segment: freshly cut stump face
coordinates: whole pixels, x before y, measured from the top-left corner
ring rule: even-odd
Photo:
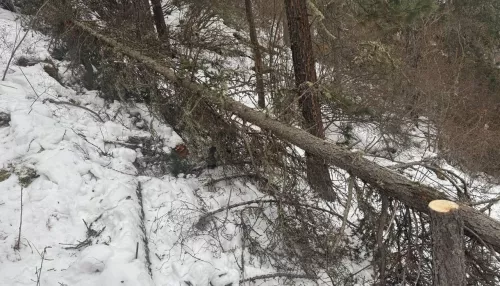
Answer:
[[[441,213],[447,213],[453,210],[455,210],[459,208],[459,205],[456,203],[451,201],[445,200],[434,200],[429,203],[428,207],[434,211]]]

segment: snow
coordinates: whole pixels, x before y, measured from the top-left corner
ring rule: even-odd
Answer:
[[[191,175],[175,177],[167,174],[157,178],[141,174],[134,164],[143,155],[140,149],[133,149],[119,144],[131,137],[157,137],[163,140],[162,149],[167,153],[183,140],[171,129],[149,113],[147,106],[140,105],[123,108],[118,102],[107,104],[98,96],[96,91],[76,90],[63,86],[44,71],[44,62],[28,67],[11,65],[5,81],[0,82],[0,112],[10,113],[10,126],[0,127],[0,170],[8,170],[12,175],[0,183],[0,278],[2,285],[33,285],[40,275],[40,285],[66,285],[70,286],[101,285],[173,285],[214,286],[239,285],[242,279],[275,272],[272,266],[251,255],[247,249],[242,250],[242,233],[237,223],[239,212],[224,211],[213,215],[214,220],[226,222],[214,232],[205,231],[199,220],[205,213],[236,203],[266,198],[255,186],[242,180],[222,181],[211,185],[210,181],[224,175],[221,170],[204,171],[198,178]],[[0,9],[0,33],[4,37],[0,49],[0,71],[4,70],[16,38],[20,31],[16,15]],[[51,59],[47,50],[48,42],[43,35],[31,32],[16,55],[39,61]],[[436,156],[426,144],[424,131],[413,129],[413,146],[397,154],[395,161],[408,162]],[[355,150],[382,150],[384,146],[378,142],[380,135],[372,125],[354,126],[353,132],[360,141]],[[454,185],[442,181],[420,165],[412,170],[406,169],[405,174],[414,180],[454,192]],[[360,264],[345,260],[343,265],[367,280],[371,278],[370,258]],[[240,69],[249,68],[248,59],[231,59],[224,64]],[[500,186],[487,186],[488,192],[480,195],[483,200],[500,194]],[[38,176],[29,184],[23,184],[22,173],[33,169]],[[366,157],[388,167],[396,163],[392,160],[366,155]],[[255,221],[254,231],[264,233],[268,225],[262,221]],[[149,129],[139,128],[132,121],[138,113]],[[97,112],[104,122],[85,109],[55,102],[70,102]],[[486,186],[484,181],[467,178],[471,188]],[[466,174],[443,162],[440,166],[466,178]],[[280,280],[259,280],[258,285],[281,285]],[[15,249],[23,208],[20,249]],[[337,141],[340,137],[338,130],[330,130],[328,138]],[[175,23],[182,11],[174,11],[167,21]],[[346,181],[345,172],[331,173],[342,182]],[[239,99],[249,106],[256,106],[249,96]],[[349,211],[349,218],[356,219],[356,205]],[[306,280],[297,280],[297,285],[317,284]],[[245,272],[240,271],[241,257],[245,257]],[[62,74],[63,81],[69,82],[69,75]],[[496,218],[500,212],[499,206],[494,206]],[[269,217],[273,216],[273,209],[269,207]]]
[[[12,63],[5,81],[0,82],[0,112],[10,113],[11,119],[9,126],[0,128],[0,169],[10,171],[10,177],[0,183],[0,280],[3,285],[33,285],[39,279],[40,285],[210,285],[239,285],[240,269],[238,265],[240,242],[239,228],[229,222],[220,234],[226,236],[216,241],[212,236],[194,231],[194,226],[203,212],[243,200],[263,197],[254,186],[236,182],[238,196],[232,196],[233,186],[218,183],[216,192],[204,185],[207,180],[220,174],[216,171],[207,172],[199,177],[166,175],[158,178],[140,175],[133,163],[142,156],[140,150],[128,148],[115,143],[125,142],[131,136],[143,137],[157,136],[163,140],[163,149],[168,152],[183,140],[168,126],[163,124],[150,114],[145,106],[121,108],[117,101],[107,106],[95,91],[75,90],[63,86],[45,73],[42,60],[51,60],[47,50],[48,42],[43,36],[31,32],[17,54],[41,62],[29,67],[19,67]],[[19,30],[16,15],[0,9],[0,28],[5,40],[0,48],[0,69],[4,70]],[[137,128],[131,120],[138,113],[154,134]],[[249,262],[247,275],[273,273],[270,266],[252,268]],[[57,102],[70,102],[97,112],[104,122],[83,108]],[[36,172],[37,177],[26,183],[21,173]],[[22,210],[22,221],[20,247],[15,250]],[[63,81],[69,82],[67,74],[62,74]],[[263,280],[261,285],[272,285]]]

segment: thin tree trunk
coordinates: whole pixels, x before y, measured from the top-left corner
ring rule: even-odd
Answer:
[[[152,70],[162,75],[167,80],[189,90],[191,94],[210,104],[214,105],[223,110],[231,112],[242,119],[270,132],[279,139],[289,142],[310,153],[322,157],[329,163],[348,172],[376,189],[382,194],[396,199],[408,206],[418,211],[429,214],[428,203],[434,200],[448,199],[445,194],[431,187],[412,181],[401,175],[385,167],[380,166],[372,161],[364,158],[362,153],[351,151],[316,137],[303,130],[286,125],[272,118],[267,114],[248,107],[228,97],[223,97],[218,93],[212,90],[208,90],[202,85],[180,76],[167,66],[168,62],[155,60],[140,53],[98,32],[85,24],[75,21],[76,26],[127,56],[139,61]],[[477,210],[467,205],[459,204],[460,208],[458,210],[466,226],[474,233],[464,232],[471,238],[481,243],[486,243],[492,246],[494,250],[500,253],[500,222]]]
[[[285,0],[286,12],[289,29],[296,85],[298,91],[299,103],[302,109],[303,121],[303,127],[311,134],[319,138],[325,139],[324,129],[322,119],[321,111],[314,85],[317,81],[317,77],[315,69],[315,61],[312,51],[312,42],[306,2],[305,0]],[[318,156],[306,151],[306,156],[307,178],[310,185],[323,199],[333,201],[336,197],[333,189],[328,166],[321,156]]]
[[[262,56],[257,36],[255,22],[252,10],[252,4],[251,0],[245,0],[246,15],[249,26],[250,39],[253,51],[255,67],[256,81],[256,89],[258,97],[258,106],[261,108],[265,108],[265,94],[263,78],[263,69]]]
[[[467,285],[466,280],[465,253],[464,247],[463,228],[464,228],[463,221],[458,211],[459,205],[450,201],[442,200],[431,201],[429,205],[431,220],[432,252],[433,250],[433,286],[463,286]]]
[[[159,39],[164,43],[169,50],[170,50],[169,36],[169,30],[167,25],[166,24],[161,4],[161,0],[151,0],[154,21]]]
[[[388,216],[389,200],[387,196],[381,195],[382,203],[380,217],[379,215],[378,228],[376,234],[376,242],[377,246],[375,255],[376,261],[374,262],[378,264],[378,285],[382,286],[387,284],[385,283],[386,261],[386,247],[384,241],[383,235],[386,224],[387,224]]]
[[[283,20],[283,41],[285,46],[290,47],[291,47],[290,36],[289,32],[288,23],[286,12],[282,12],[284,13]]]
[[[136,19],[135,20],[135,24],[136,24],[135,28],[136,38],[139,40],[146,40],[154,35],[154,30],[152,18],[150,10],[150,4],[148,0],[133,0],[132,3]]]

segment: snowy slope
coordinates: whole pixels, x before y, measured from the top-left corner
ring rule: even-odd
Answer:
[[[47,50],[48,42],[42,35],[30,33],[14,58],[22,56],[39,63],[29,67],[11,65],[5,81],[0,82],[0,112],[10,114],[11,119],[8,126],[0,127],[0,246],[0,285],[7,285],[58,285],[78,286],[89,285],[142,285],[233,286],[240,285],[240,281],[251,277],[277,272],[269,264],[254,257],[241,245],[242,237],[238,211],[221,211],[205,222],[212,228],[205,228],[199,219],[206,213],[232,204],[266,198],[252,184],[239,180],[211,182],[226,175],[222,170],[205,171],[198,177],[164,175],[160,177],[151,176],[154,170],[139,171],[136,164],[145,154],[130,144],[130,138],[150,138],[157,135],[161,137],[162,149],[167,152],[181,142],[180,137],[169,127],[160,123],[151,116],[145,106],[123,108],[119,103],[107,104],[93,91],[76,91],[63,86],[44,71],[44,61],[50,60],[62,66],[67,64],[52,60]],[[15,42],[24,34],[16,23],[16,16],[0,9],[0,72],[4,70]],[[414,180],[449,190],[453,194],[453,185],[441,180],[420,165],[413,170],[408,169],[405,174]],[[436,154],[424,151],[428,148],[422,138],[420,143],[398,155],[395,159],[401,162],[417,161]],[[362,140],[357,149],[365,150],[380,134],[367,127],[356,127],[355,133]],[[499,187],[484,188],[484,182],[469,179],[470,187],[486,189],[490,193],[476,194],[477,199],[487,199],[497,195]],[[282,279],[260,279],[255,285],[285,285]],[[264,233],[268,225],[261,221],[254,221],[255,232]],[[137,112],[150,129],[139,128],[134,122]],[[365,264],[348,266],[354,273],[370,265],[368,259]],[[396,163],[381,158],[369,157],[381,164],[389,166]],[[307,280],[295,279],[296,285],[319,285]],[[19,249],[15,249],[21,220],[21,236]],[[446,163],[442,167],[467,177]],[[418,130],[414,130],[416,139],[424,136]],[[371,273],[369,268],[361,274],[368,277]],[[268,207],[269,217],[273,217],[273,208]],[[355,205],[349,217],[354,220]],[[248,98],[243,98],[245,104],[252,105]],[[245,265],[242,273],[242,258]],[[2,174],[10,175],[6,180]]]
[[[51,60],[57,64],[66,65],[49,58],[47,39],[32,31],[14,58],[22,56],[39,63],[29,67],[10,66],[6,80],[0,83],[0,112],[11,115],[9,124],[0,128],[0,175],[0,213],[0,280],[2,285],[97,285],[239,285],[240,279],[273,272],[271,267],[253,262],[248,252],[242,257],[239,231],[234,224],[228,223],[215,234],[199,231],[194,227],[203,213],[232,203],[264,197],[252,185],[240,182],[207,184],[210,179],[222,175],[220,170],[202,173],[200,178],[180,176],[149,177],[141,175],[134,164],[142,155],[140,150],[126,143],[131,138],[150,138],[152,133],[136,127],[132,114],[140,113],[147,124],[163,140],[163,149],[168,151],[182,141],[172,129],[153,119],[144,106],[138,106],[131,112],[130,108],[121,108],[119,103],[107,104],[93,91],[78,92],[62,86],[44,71],[44,61]],[[0,48],[0,70],[4,70],[12,49],[23,34],[13,14],[0,10],[0,28],[4,40]],[[244,276],[240,278],[239,257],[247,259]],[[235,220],[231,213],[224,212],[213,217]],[[281,282],[260,280],[259,285],[275,285]],[[20,246],[16,250],[21,220]]]
[[[45,92],[38,100],[19,67],[13,67],[8,79],[0,84],[0,111],[11,115],[10,126],[0,129],[0,167],[13,173],[7,180],[0,182],[0,209],[3,215],[0,221],[0,280],[6,285],[32,285],[37,279],[37,270],[42,266],[41,285],[210,285],[239,285],[239,269],[234,257],[240,257],[238,250],[240,238],[236,228],[228,224],[224,231],[231,237],[220,240],[225,244],[219,247],[211,236],[191,234],[190,230],[196,223],[202,209],[209,210],[239,201],[255,199],[262,196],[253,186],[236,183],[234,190],[223,183],[218,183],[215,194],[203,182],[217,173],[188,178],[166,176],[159,178],[139,176],[133,162],[141,154],[132,149],[104,142],[125,142],[129,136],[148,136],[147,132],[134,128],[126,114],[121,114],[122,124],[107,121],[102,123],[86,110],[77,107],[50,103],[44,99],[53,98],[60,102],[74,100],[92,110],[103,110],[104,103],[92,92],[77,95],[74,91],[62,87],[45,73],[40,65],[21,69],[38,94]],[[141,224],[141,202],[137,194],[138,189],[142,194],[145,226],[153,279],[149,273]],[[18,173],[32,169],[40,176],[23,189]],[[170,148],[181,140],[166,126],[161,126],[165,139],[165,147]],[[102,118],[119,113],[119,104],[115,103],[99,114]],[[20,250],[15,250],[21,213],[21,192],[22,196],[22,229]],[[247,267],[248,275],[265,273],[271,270]],[[139,246],[138,260],[135,258],[137,242]],[[46,248],[43,267],[41,255]],[[239,193],[230,197],[233,191]],[[88,231],[94,232],[89,238]]]

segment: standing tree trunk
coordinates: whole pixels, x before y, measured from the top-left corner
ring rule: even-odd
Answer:
[[[168,49],[169,51],[170,49],[169,36],[169,30],[167,25],[166,24],[161,4],[161,0],[151,0],[151,2],[153,13],[154,21],[159,39],[165,44]]]
[[[261,108],[265,108],[265,97],[263,77],[263,68],[262,57],[260,47],[257,36],[254,18],[252,10],[252,4],[251,0],[245,0],[246,15],[249,27],[250,37],[253,53],[255,65],[256,83],[256,89],[258,97],[258,106]]]
[[[135,15],[135,28],[136,38],[139,40],[146,40],[154,37],[154,28],[152,24],[152,19],[150,9],[150,4],[148,0],[134,0],[136,1],[131,1],[132,5],[131,7],[135,10],[133,12]]]
[[[286,12],[286,10],[283,16],[283,42],[285,46],[290,47],[291,47],[290,36],[288,22]]]
[[[453,202],[445,200],[433,200],[429,205],[431,220],[432,251],[433,253],[433,286],[446,286],[450,285],[459,286],[463,286],[467,285],[466,280],[466,275],[464,245],[464,226],[463,221],[458,212],[459,205]]]
[[[290,36],[293,61],[296,85],[298,91],[299,103],[302,109],[303,121],[303,127],[311,134],[324,140],[325,136],[320,107],[314,85],[317,80],[310,28],[307,9],[306,0],[285,0],[286,13]],[[306,152],[307,179],[311,187],[324,199],[332,202],[336,196],[333,190],[328,166],[322,157]]]

